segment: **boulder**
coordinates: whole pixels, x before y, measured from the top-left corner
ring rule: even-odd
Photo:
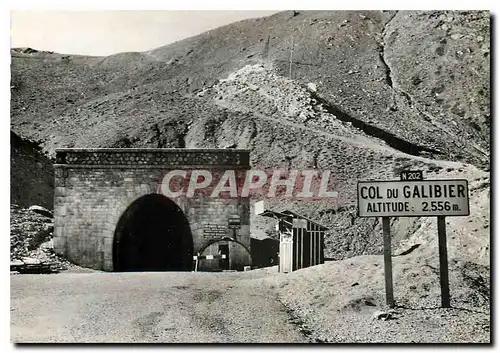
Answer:
[[[45,208],[41,206],[35,205],[33,205],[28,208],[31,212],[37,213],[50,218],[53,218],[53,216],[52,212]]]
[[[314,83],[308,83],[307,86],[307,88],[310,90],[308,91],[317,92],[317,85]]]
[[[16,259],[10,262],[11,269],[14,265],[14,267],[17,266],[21,266],[25,263],[24,262],[18,259]]]
[[[27,265],[37,265],[41,263],[40,260],[39,260],[35,258],[23,257],[22,260],[23,263]]]
[[[374,312],[373,317],[373,319],[381,320],[386,321],[391,319],[395,319],[397,318],[393,315],[398,313],[395,310],[391,309],[390,310],[384,311],[379,310],[379,311]]]

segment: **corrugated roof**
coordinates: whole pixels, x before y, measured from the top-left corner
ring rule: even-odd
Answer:
[[[266,234],[265,231],[261,230],[255,230],[254,232],[253,230],[250,236],[252,239],[261,240],[270,239],[274,239]]]
[[[288,210],[285,210],[281,212],[272,211],[272,210],[265,209],[263,212],[259,213],[259,215],[267,217],[275,218],[276,219],[283,219],[290,223],[292,218],[299,218],[304,219],[318,226],[324,230],[328,230],[328,227],[325,226],[319,223],[304,216]]]

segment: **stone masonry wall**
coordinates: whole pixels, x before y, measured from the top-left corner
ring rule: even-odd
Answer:
[[[206,169],[219,176],[227,169],[236,170],[237,179],[241,180],[249,166],[249,152],[240,150],[191,150],[169,149],[67,149],[56,151],[54,212],[54,246],[57,253],[82,266],[109,271],[113,270],[113,245],[115,229],[120,218],[129,205],[142,196],[160,192],[159,186],[164,175],[171,170],[181,170]],[[250,249],[249,198],[212,198],[204,194],[196,194],[190,198],[183,196],[173,199],[184,212],[190,224],[194,245],[193,250],[195,254],[211,239],[222,236],[230,216],[240,215],[241,225],[236,234],[238,240]],[[232,262],[246,265],[251,263],[247,252],[236,249],[230,253]],[[227,228],[226,235],[233,236],[233,230]],[[209,227],[218,228],[217,232],[206,231]]]

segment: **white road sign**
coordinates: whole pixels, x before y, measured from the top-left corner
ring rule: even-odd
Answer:
[[[358,182],[358,208],[360,217],[393,217],[432,216],[467,216],[470,212],[469,208],[468,187],[467,180],[459,179],[454,180],[430,180],[408,181],[366,181]]]

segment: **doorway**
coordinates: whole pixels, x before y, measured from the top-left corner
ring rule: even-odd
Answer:
[[[219,266],[221,270],[229,270],[229,245],[227,244],[219,244],[219,252],[218,250],[219,255],[225,255],[225,258],[221,258],[219,261]]]

